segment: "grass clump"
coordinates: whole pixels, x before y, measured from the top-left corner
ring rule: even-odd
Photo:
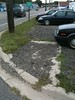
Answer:
[[[0,44],[4,52],[9,53],[14,51],[15,50],[16,50],[20,47],[27,43],[31,40],[31,38],[27,33],[30,29],[36,25],[37,25],[37,21],[36,23],[35,18],[34,18],[29,21],[23,23],[15,27],[15,32],[14,33],[10,33],[7,31],[5,32],[1,35]]]
[[[71,79],[70,79],[63,73],[59,73],[61,74],[57,75],[57,77],[60,81],[60,82],[59,86],[64,88],[68,94],[69,91],[70,92],[74,92],[75,94],[75,84],[72,84]]]
[[[11,91],[14,93],[22,98],[22,100],[31,100],[29,98],[25,96],[21,96],[21,94],[20,95],[20,91],[15,87],[13,87],[12,86]]]
[[[68,66],[65,66],[66,60],[66,58],[64,54],[62,53],[55,59],[61,62],[60,69],[61,70],[60,74],[58,74],[55,76],[59,79],[60,83],[57,85],[65,89],[67,93],[70,92],[74,92],[75,94],[75,84],[72,83],[72,81],[71,77],[72,77],[71,73],[69,75],[68,72],[70,72],[70,70]],[[75,75],[75,73],[73,70],[72,72],[74,72],[73,75]]]
[[[41,87],[46,85],[46,84],[50,83],[49,74],[46,76],[44,75],[41,77],[40,78],[38,81],[39,82],[36,82],[33,86],[32,84],[33,89],[40,91],[41,91]]]
[[[11,91],[17,95],[21,96],[20,95],[20,91],[15,87],[12,87],[11,90]]]
[[[25,96],[22,96],[22,100],[31,100]]]
[[[64,62],[64,55],[63,54],[59,54],[56,59],[57,61],[61,61],[61,63]]]

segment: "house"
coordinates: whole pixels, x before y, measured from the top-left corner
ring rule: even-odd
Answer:
[[[68,7],[69,6],[69,2],[58,2],[58,7]]]

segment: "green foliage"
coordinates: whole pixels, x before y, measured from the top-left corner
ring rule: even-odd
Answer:
[[[28,2],[32,2],[32,0],[13,0],[14,3],[16,3],[20,4]]]
[[[40,8],[42,4],[42,1],[40,0],[36,0],[35,3],[37,3]]]
[[[54,4],[58,6],[58,1],[54,1]]]

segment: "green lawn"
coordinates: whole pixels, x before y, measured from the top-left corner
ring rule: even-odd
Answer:
[[[29,21],[23,23],[15,27],[15,32],[13,33],[9,33],[8,31],[4,32],[1,36],[0,42],[0,46],[1,46],[4,52],[8,53],[13,52],[13,51],[18,49],[20,47],[24,45],[30,41],[31,39],[31,38],[27,33],[30,29],[36,25],[37,25],[37,23],[34,17],[33,19],[32,19]]]

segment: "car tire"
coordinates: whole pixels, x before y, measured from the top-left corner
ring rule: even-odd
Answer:
[[[49,20],[45,20],[44,24],[47,26],[50,24]]]
[[[69,38],[68,41],[68,46],[73,49],[75,49],[75,36],[73,36]]]

